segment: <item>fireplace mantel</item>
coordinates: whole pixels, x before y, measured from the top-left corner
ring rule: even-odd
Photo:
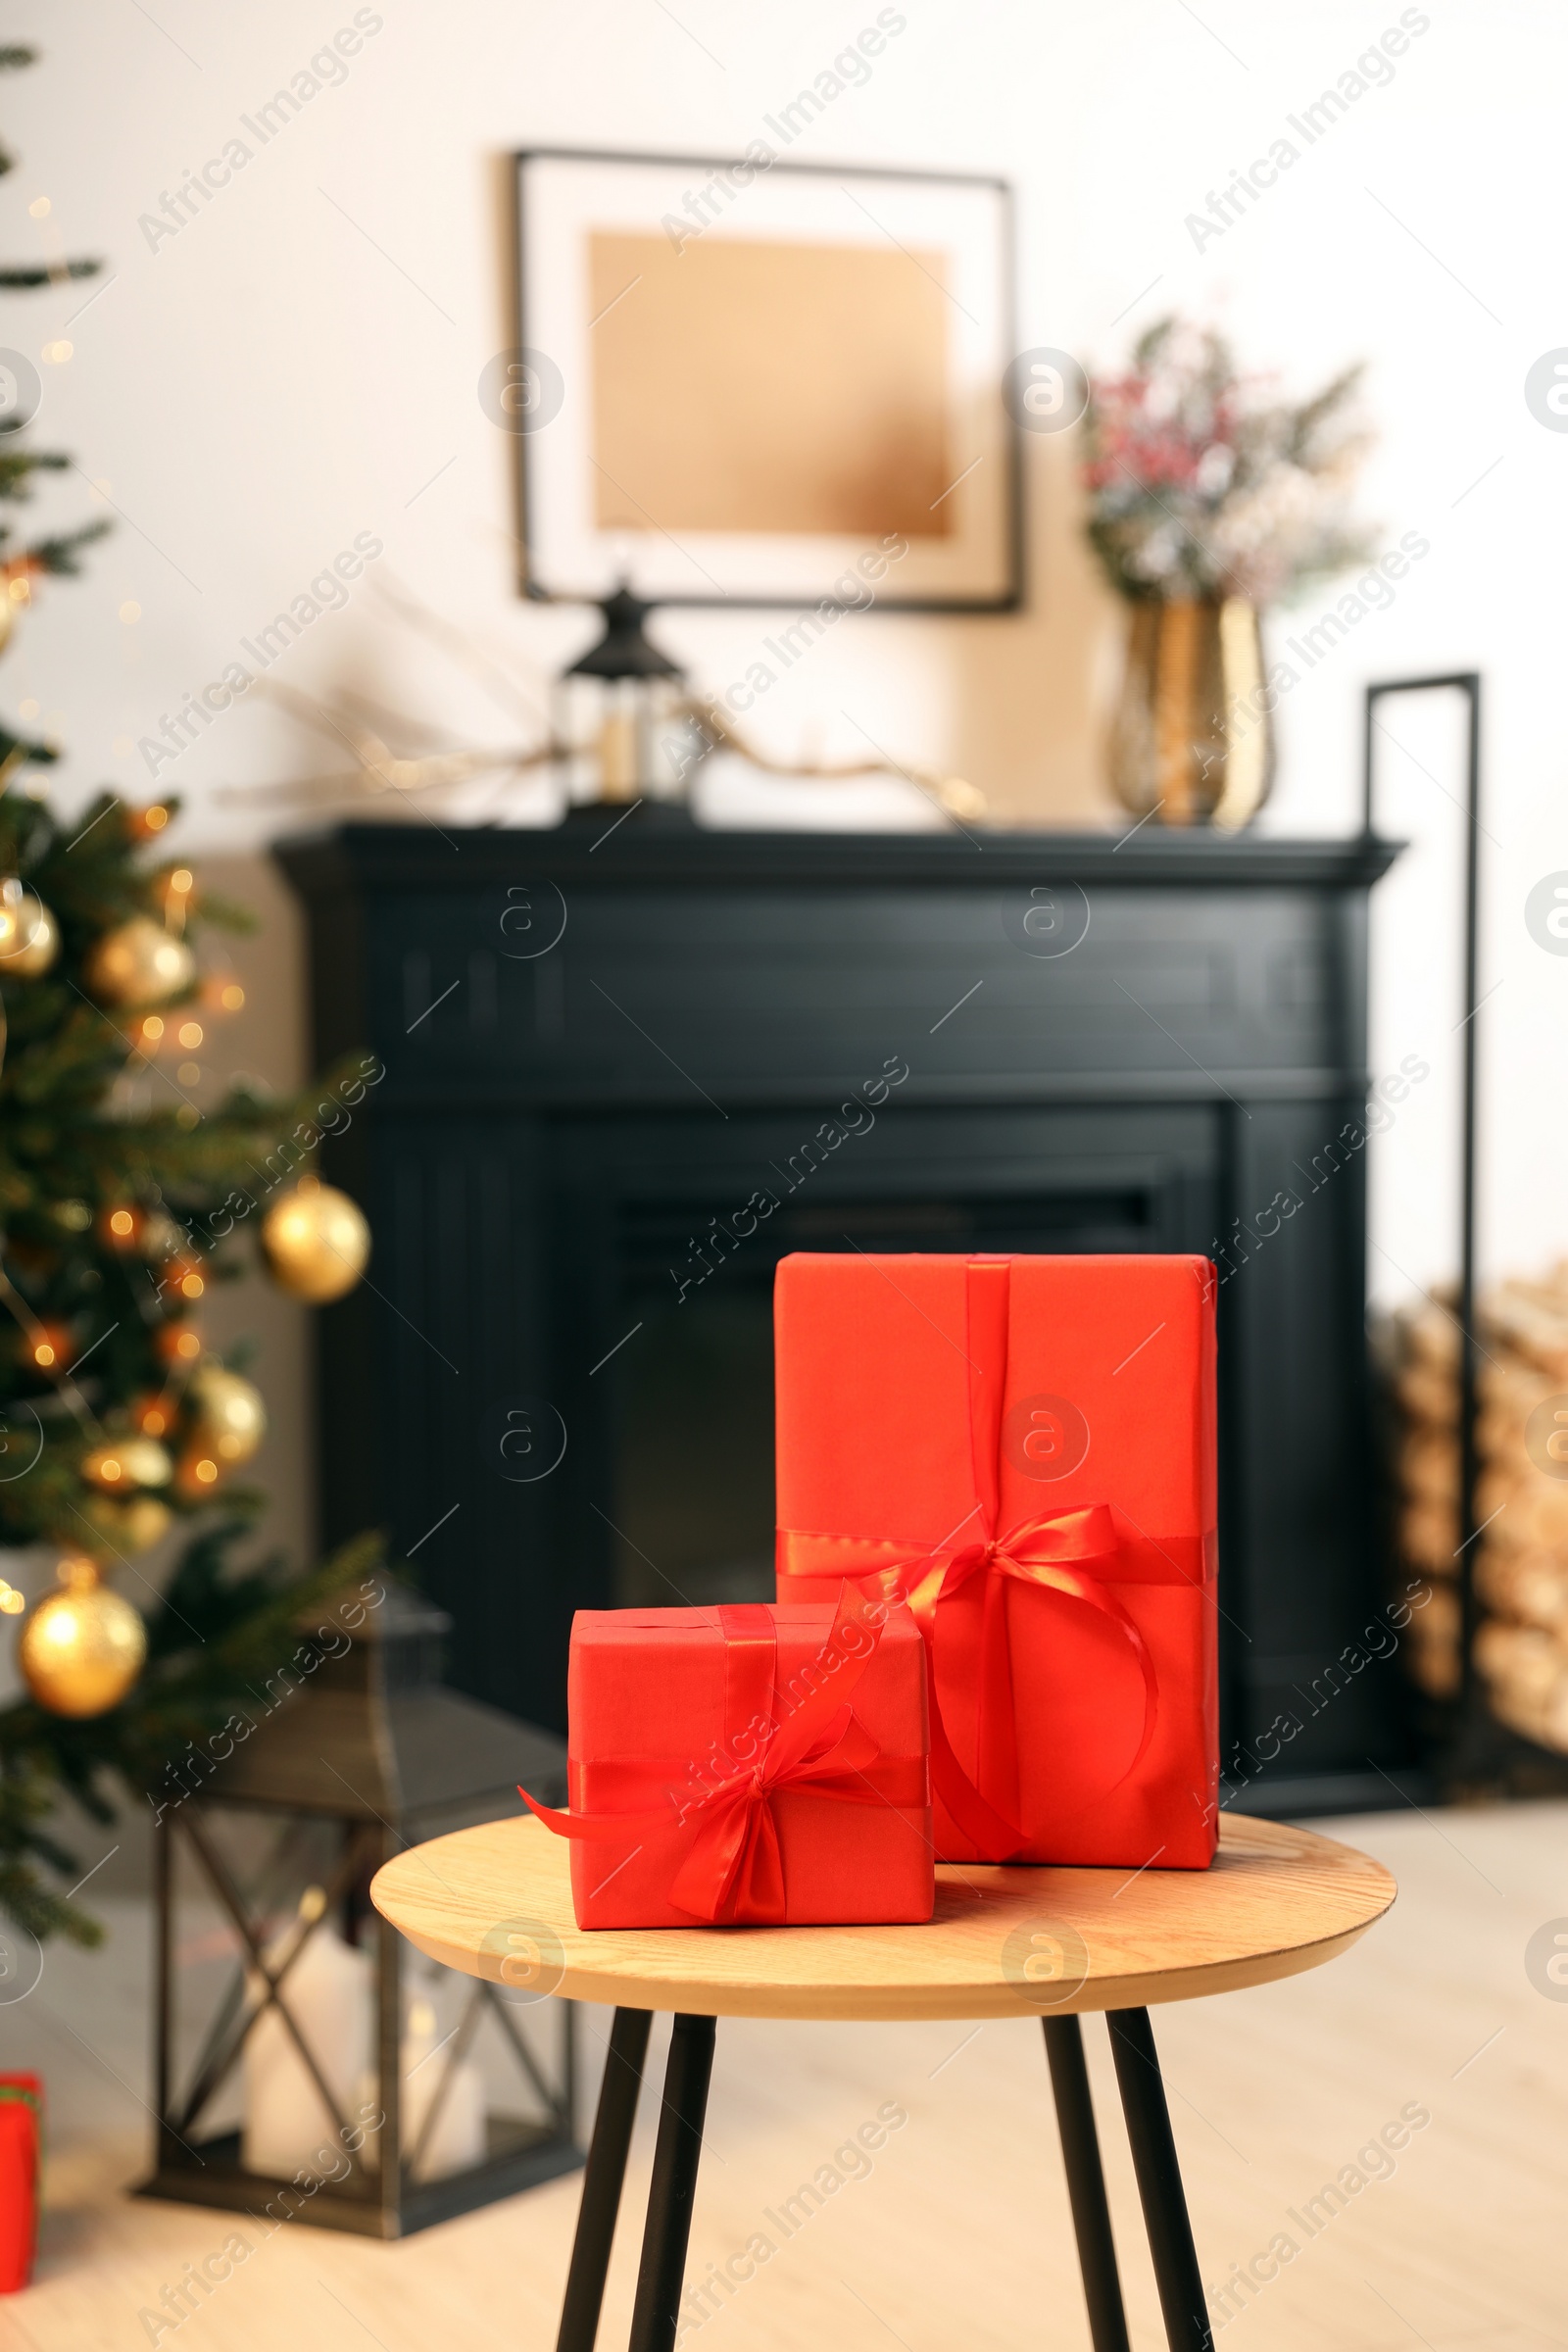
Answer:
[[[1223,1700],[1230,1770],[1263,1805],[1361,1803],[1406,1756],[1395,1678],[1371,1669],[1328,1698],[1323,1679],[1383,1598],[1374,1540],[1364,1328],[1367,894],[1398,853],[1379,839],[1292,841],[1203,833],[834,835],[706,831],[638,814],[540,831],[345,825],[276,853],[308,906],[318,1061],[368,1046],[386,1065],[330,1164],[371,1216],[374,1284],[320,1317],[321,1510],[327,1537],[381,1523],[457,1621],[452,1679],[480,1697],[559,1725],[568,1621],[575,1606],[747,1591],[765,1537],[765,1300],[773,1259],[788,1247],[1175,1249],[1207,1251],[1221,1262]],[[526,1408],[565,1440],[548,1476],[516,1483],[496,1462],[497,1416]],[[847,1097],[898,1069],[873,1126],[801,1178],[799,1148]],[[710,1242],[760,1184],[782,1204],[764,1231],[728,1254]]]
[[[1013,831],[842,834],[796,831],[710,830],[688,822],[644,830],[641,811],[620,822],[608,813],[548,829],[465,828],[455,832],[412,821],[389,825],[348,824],[281,844],[276,854],[306,895],[366,885],[466,891],[488,879],[511,880],[520,869],[554,879],[727,887],[772,882],[823,887],[896,883],[949,886],[976,880],[1031,884],[1043,874],[1081,885],[1241,888],[1270,884],[1318,888],[1371,887],[1390,867],[1402,846],[1367,836],[1293,839],[1141,826],[1126,833]]]

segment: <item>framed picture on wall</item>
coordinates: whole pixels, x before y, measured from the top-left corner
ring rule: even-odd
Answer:
[[[1010,189],[993,178],[786,164],[760,138],[741,159],[668,158],[539,150],[515,158],[518,343],[487,368],[480,398],[517,440],[524,592],[539,598],[599,599],[623,580],[650,603],[699,605],[862,601],[869,565],[883,610],[1005,611],[1020,594],[1020,471],[1016,433],[1001,393],[1013,349]]]

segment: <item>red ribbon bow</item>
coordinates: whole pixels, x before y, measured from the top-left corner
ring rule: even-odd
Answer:
[[[749,1740],[758,1752],[695,1793],[691,1778],[701,1769],[695,1759],[615,1758],[578,1766],[580,1808],[565,1814],[543,1806],[519,1788],[531,1812],[557,1835],[579,1841],[631,1843],[689,1829],[690,1843],[670,1886],[670,1901],[705,1924],[777,1926],[787,1920],[786,1887],[772,1800],[781,1790],[800,1790],[845,1802],[918,1809],[929,1800],[924,1756],[887,1757],[853,1715],[850,1700],[879,1644],[886,1614],[869,1595],[846,1586],[827,1642],[784,1692],[777,1688],[777,1636],[771,1609],[763,1605],[724,1606],[717,1611],[725,1642],[724,1742],[732,1753]]]
[[[1006,1377],[1009,1266],[1005,1260],[969,1263],[967,1313],[971,1455],[977,1500],[954,1537],[979,1520],[979,1538],[935,1545],[780,1529],[778,1537],[779,1591],[786,1592],[790,1574],[875,1581],[875,1590],[909,1602],[927,1643],[932,1786],[955,1823],[982,1854],[1002,1859],[1019,1852],[1029,1841],[1016,1820],[1019,1809],[1016,1724],[1006,1611],[1008,1582],[1032,1588],[1052,1600],[1090,1608],[1114,1625],[1137,1660],[1143,1680],[1143,1720],[1134,1755],[1106,1784],[1115,1787],[1137,1767],[1153,1735],[1159,1703],[1154,1668],[1139,1629],[1102,1580],[1115,1578],[1123,1546],[1111,1512],[1103,1502],[1044,1516],[999,1533],[1002,1405]],[[939,1704],[937,1665],[964,1634],[977,1638],[963,1645],[978,1657],[976,1772],[972,1780],[956,1755]]]

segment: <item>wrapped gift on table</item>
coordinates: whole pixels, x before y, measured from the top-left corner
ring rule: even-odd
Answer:
[[[935,1831],[938,1859],[1204,1868],[1215,1850],[1217,1786],[1216,1504],[1213,1270],[1205,1258],[1168,1255],[1040,1256],[879,1255],[786,1255],[775,1280],[779,1596],[831,1600],[848,1580],[908,1599],[928,1648]]]
[[[934,1902],[923,1642],[908,1610],[884,1596],[837,1587],[824,1602],[578,1612],[573,1620],[568,1676],[568,1813],[554,1812],[519,1793],[548,1828],[570,1839],[574,1916],[580,1929],[926,1922]]]
[[[15,2292],[29,2284],[36,2246],[39,2201],[43,2091],[40,2078],[30,2073],[0,2073],[0,2293]]]

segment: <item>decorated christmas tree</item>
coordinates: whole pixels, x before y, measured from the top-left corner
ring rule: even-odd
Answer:
[[[363,1571],[375,1546],[362,1541],[311,1577],[291,1578],[277,1559],[236,1571],[231,1552],[265,1498],[235,1481],[266,1434],[261,1395],[207,1345],[200,1316],[212,1282],[242,1269],[246,1236],[254,1236],[275,1278],[301,1298],[322,1302],[352,1288],[368,1257],[368,1234],[353,1201],[317,1182],[313,1163],[324,1130],[345,1122],[374,1067],[356,1060],[296,1101],[237,1086],[213,1109],[199,1106],[192,1056],[244,994],[229,971],[202,968],[203,927],[245,925],[238,911],[205,900],[193,869],[164,850],[175,804],[133,807],[107,789],[66,820],[44,804],[32,773],[58,753],[0,729],[0,1567],[53,1552],[58,1581],[21,1624],[18,1656],[30,1698],[0,1713],[0,1905],[32,1934],[97,1935],[56,1883],[81,1875],[48,1826],[62,1789],[107,1820],[123,1786],[142,1790],[237,1707],[295,1645],[297,1617]],[[79,551],[107,526],[100,521],[15,547],[0,523],[0,647],[25,612],[40,577],[74,571]],[[35,401],[19,354],[0,366],[0,502],[25,502],[41,474],[71,463],[22,440]],[[136,1563],[192,1514],[203,1522],[162,1590]],[[21,289],[92,272],[96,263],[72,261],[53,269],[0,269],[0,285]],[[16,1619],[27,1606],[21,1589],[0,1574],[0,1614]],[[31,63],[30,50],[0,49],[0,69]],[[109,1580],[134,1583],[149,1619]]]

